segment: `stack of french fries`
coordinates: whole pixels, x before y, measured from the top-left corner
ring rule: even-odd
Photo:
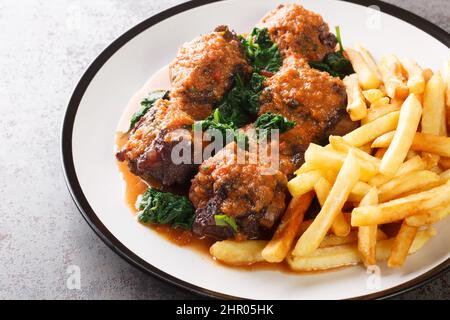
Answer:
[[[447,134],[450,127],[450,60],[435,74],[429,69],[424,70],[412,59],[400,59],[393,55],[382,57],[377,64],[371,54],[359,44],[353,49],[346,49],[346,53],[356,72],[344,79],[348,98],[347,110],[353,121],[360,121],[362,126],[342,137],[330,136],[328,145],[324,147],[311,143],[305,154],[305,163],[296,171],[296,175],[288,184],[292,199],[271,241],[233,241],[229,240],[217,242],[209,250],[216,259],[231,265],[246,265],[260,262],[279,263],[286,260],[291,269],[298,271],[323,270],[362,263],[368,267],[386,259],[388,267],[399,267],[403,265],[408,255],[417,252],[436,233],[432,225],[446,217],[450,211],[450,139]],[[304,216],[315,196],[322,207],[314,219],[305,221]],[[396,230],[389,233],[382,230]]]

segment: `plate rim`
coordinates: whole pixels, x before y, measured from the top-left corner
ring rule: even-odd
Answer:
[[[125,44],[141,33],[162,21],[185,11],[215,2],[221,2],[227,0],[191,0],[169,8],[146,19],[125,32],[105,48],[93,61],[84,72],[74,89],[64,115],[61,131],[61,159],[66,185],[73,200],[81,214],[90,227],[105,244],[122,258],[135,267],[157,279],[194,294],[209,298],[230,299],[244,299],[244,298],[225,294],[200,287],[173,276],[145,261],[129,249],[112,234],[101,221],[91,207],[83,192],[77,177],[73,160],[72,145],[72,136],[74,123],[78,108],[86,90],[97,73],[110,58]],[[391,4],[376,0],[336,0],[365,6],[376,5],[380,7],[382,12],[386,13],[414,26],[432,36],[450,49],[450,34],[436,25],[411,12]],[[426,272],[408,281],[388,289],[365,295],[353,297],[350,299],[386,299],[409,291],[422,286],[450,270],[450,258]]]

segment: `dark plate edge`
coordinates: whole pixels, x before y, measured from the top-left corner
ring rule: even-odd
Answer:
[[[126,43],[145,30],[162,21],[179,13],[204,5],[225,0],[192,0],[170,8],[155,15],[143,21],[123,34],[105,49],[89,66],[76,86],[70,99],[64,118],[61,132],[61,150],[62,164],[66,183],[72,198],[83,217],[96,234],[104,241],[106,245],[124,259],[141,270],[154,276],[172,285],[207,298],[234,299],[242,299],[242,298],[219,293],[196,286],[172,276],[144,261],[126,247],[104,226],[90,206],[80,186],[74,167],[72,149],[72,134],[74,122],[79,104],[85,92],[91,81],[107,60]],[[415,26],[429,34],[450,48],[450,35],[444,30],[415,14],[390,4],[377,0],[338,0],[366,6],[375,5],[380,7],[382,12],[392,15]],[[352,298],[353,299],[383,299],[390,298],[417,288],[433,280],[450,269],[450,259],[447,260],[425,273],[407,282],[389,289],[366,295]]]

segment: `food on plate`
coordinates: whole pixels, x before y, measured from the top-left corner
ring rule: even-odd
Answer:
[[[388,267],[397,268],[405,264],[407,257],[421,249],[436,232],[432,225],[445,219],[450,211],[450,138],[448,134],[450,119],[450,62],[446,62],[438,73],[422,67],[413,59],[389,54],[378,60],[361,44],[344,47],[339,26],[334,35],[322,17],[296,4],[284,4],[269,12],[250,32],[239,35],[223,25],[184,44],[170,67],[171,89],[151,91],[130,119],[129,131],[124,135],[116,158],[128,165],[128,170],[147,183],[137,201],[137,220],[143,224],[164,227],[183,237],[185,243],[201,241],[215,260],[231,266],[259,265],[286,266],[295,271],[323,270],[362,263],[366,267],[385,261]]]

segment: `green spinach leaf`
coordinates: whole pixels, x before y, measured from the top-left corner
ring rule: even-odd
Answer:
[[[131,118],[130,123],[129,131],[131,131],[139,120],[142,118],[155,103],[158,99],[165,99],[168,97],[169,91],[165,90],[156,90],[151,92],[140,102],[141,108],[137,111],[135,112]]]
[[[273,43],[268,32],[267,28],[260,29],[258,28],[254,28],[248,38],[246,39],[241,36],[241,42],[244,48],[246,55],[254,69],[255,72],[267,71],[273,73],[278,71],[282,64],[282,58],[280,53],[276,44]]]

